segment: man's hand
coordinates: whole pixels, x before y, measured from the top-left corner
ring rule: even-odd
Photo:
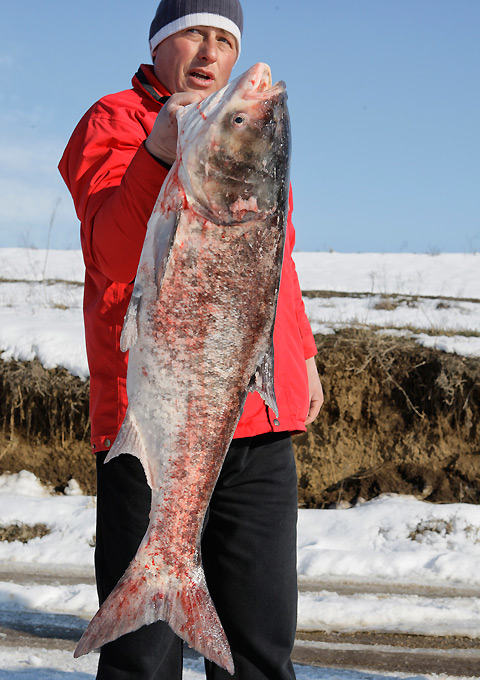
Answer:
[[[309,412],[305,421],[306,425],[314,421],[317,416],[324,401],[323,390],[316,366],[315,357],[310,357],[306,362],[309,388],[310,402]]]
[[[176,115],[176,111],[180,108],[189,104],[200,101],[204,98],[201,93],[193,92],[181,92],[172,95],[162,108],[157,116],[152,130],[144,143],[149,153],[166,163],[172,165],[176,157],[177,137],[178,131]]]

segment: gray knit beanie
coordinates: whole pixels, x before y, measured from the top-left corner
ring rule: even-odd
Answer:
[[[184,29],[196,26],[208,26],[222,29],[231,33],[236,38],[239,55],[241,44],[241,36],[243,28],[243,13],[239,0],[161,0],[150,28],[149,39],[151,53],[166,38],[175,33]]]

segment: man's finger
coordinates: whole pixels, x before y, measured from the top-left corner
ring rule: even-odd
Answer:
[[[176,93],[170,97],[165,106],[171,118],[174,117],[178,109],[193,103],[202,101],[204,98],[201,93],[193,92],[179,92],[181,93]]]

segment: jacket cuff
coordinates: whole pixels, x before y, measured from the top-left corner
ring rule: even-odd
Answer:
[[[171,169],[172,165],[169,164],[150,152],[146,146],[145,142],[143,142],[143,145],[148,154],[157,162],[164,168],[168,171]]]
[[[308,335],[302,338],[303,347],[304,353],[304,358],[307,359],[315,356],[318,352],[313,334],[309,333]]]

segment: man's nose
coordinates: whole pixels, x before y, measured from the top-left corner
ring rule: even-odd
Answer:
[[[217,47],[216,40],[210,36],[204,39],[199,49],[199,57],[210,63],[216,62],[218,53]]]

